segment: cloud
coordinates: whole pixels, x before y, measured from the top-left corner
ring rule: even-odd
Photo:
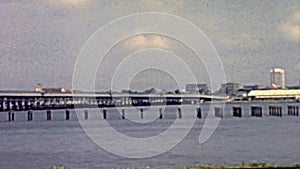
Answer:
[[[281,30],[289,39],[299,41],[300,39],[300,11],[296,11],[284,24],[283,23],[280,27]]]
[[[168,42],[166,38],[158,35],[152,35],[154,36],[148,35],[137,35],[139,36],[135,36],[129,39],[125,42],[126,47],[130,47],[130,48],[134,47],[134,48],[138,47],[138,48],[155,47],[165,48],[169,47],[169,46]]]

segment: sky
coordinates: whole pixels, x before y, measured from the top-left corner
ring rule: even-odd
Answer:
[[[233,0],[218,1],[202,0],[160,0],[155,1],[145,0],[124,0],[120,1],[110,0],[102,0],[98,1],[88,0],[1,0],[0,5],[0,90],[33,90],[36,84],[40,83],[48,87],[61,87],[72,88],[72,78],[76,61],[85,43],[95,32],[108,23],[127,15],[146,12],[160,12],[178,16],[190,22],[199,28],[209,39],[218,53],[224,68],[227,82],[235,82],[245,85],[253,84],[270,85],[270,68],[280,67],[286,70],[286,85],[298,85],[300,78],[300,0],[261,0],[245,1]],[[104,60],[99,66],[95,80],[96,90],[110,90],[112,75],[123,60],[129,55],[140,49],[153,48],[159,48],[173,52],[189,65],[198,83],[209,83],[209,76],[201,60],[195,58],[190,50],[180,42],[170,38],[157,35],[137,35],[120,42],[109,51]],[[176,85],[177,79],[167,72],[160,70],[149,69],[138,72],[133,76],[124,74],[121,78],[129,78],[131,82],[129,88],[140,90],[153,87],[169,90],[173,90],[177,88],[184,88],[183,84]],[[181,68],[170,64],[165,67],[181,70]],[[150,57],[145,54],[142,58]],[[182,79],[186,76],[182,73]],[[132,64],[128,67],[136,66]]]

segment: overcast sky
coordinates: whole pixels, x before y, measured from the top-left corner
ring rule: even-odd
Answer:
[[[269,85],[269,70],[274,67],[281,67],[286,70],[287,85],[298,85],[300,76],[300,1],[279,0],[251,1],[211,1],[193,0],[189,1],[177,0],[161,1],[143,0],[139,1],[129,0],[118,1],[110,0],[103,0],[97,1],[85,0],[0,0],[0,9],[0,89],[32,90],[37,83],[41,83],[45,86],[58,87],[72,88],[72,76],[76,60],[82,47],[92,34],[107,23],[126,15],[143,12],[164,12],[184,18],[197,26],[210,40],[218,52],[225,69],[226,80],[244,84],[256,84]],[[153,42],[159,47],[174,51],[181,48],[182,59],[189,63],[197,77],[197,81],[209,83],[209,79],[200,63],[192,61],[192,57],[188,50],[183,47],[180,43],[168,38],[152,36],[133,37],[115,47],[107,56],[107,62],[99,70],[103,69],[102,74],[96,76],[97,90],[108,90],[110,78],[104,77],[116,69],[115,61],[139,49],[153,46],[149,45],[140,46],[146,41]],[[166,73],[153,70],[145,70],[133,77],[131,88],[142,90],[151,86],[160,88],[171,89],[179,87],[172,84],[175,80]],[[133,46],[130,50],[123,49]],[[169,45],[165,48],[164,44]]]

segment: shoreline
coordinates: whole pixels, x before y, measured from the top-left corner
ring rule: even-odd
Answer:
[[[277,164],[256,163],[255,163],[251,163],[249,164],[245,164],[229,165],[225,165],[221,166],[217,165],[201,165],[189,166],[171,167],[154,168],[147,166],[148,167],[136,168],[131,168],[134,169],[273,169],[271,168],[278,169],[298,169],[300,168],[300,164],[283,165]],[[72,169],[67,167],[62,166],[55,166],[50,168],[51,169]],[[125,169],[123,168],[110,168],[113,169]],[[128,169],[130,168],[125,168]]]

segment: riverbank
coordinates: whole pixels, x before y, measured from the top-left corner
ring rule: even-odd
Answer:
[[[191,167],[187,166],[179,167],[172,168],[174,167],[168,168],[164,168],[167,169],[245,169],[268,169],[272,168],[279,169],[298,169],[300,168],[300,164],[294,165],[275,165],[271,164],[257,163],[252,163],[250,164],[233,165],[229,166],[223,166],[205,165],[199,165]]]
[[[274,164],[256,163],[253,163],[249,164],[244,164],[227,166],[223,166],[205,165],[187,166],[178,167],[160,168],[153,168],[149,167],[141,168],[133,168],[136,169],[274,169],[300,169],[300,164],[290,165],[278,165]],[[69,169],[69,168],[61,166],[59,167],[54,166],[56,167],[49,168],[52,169]],[[121,169],[123,169],[122,167]]]

